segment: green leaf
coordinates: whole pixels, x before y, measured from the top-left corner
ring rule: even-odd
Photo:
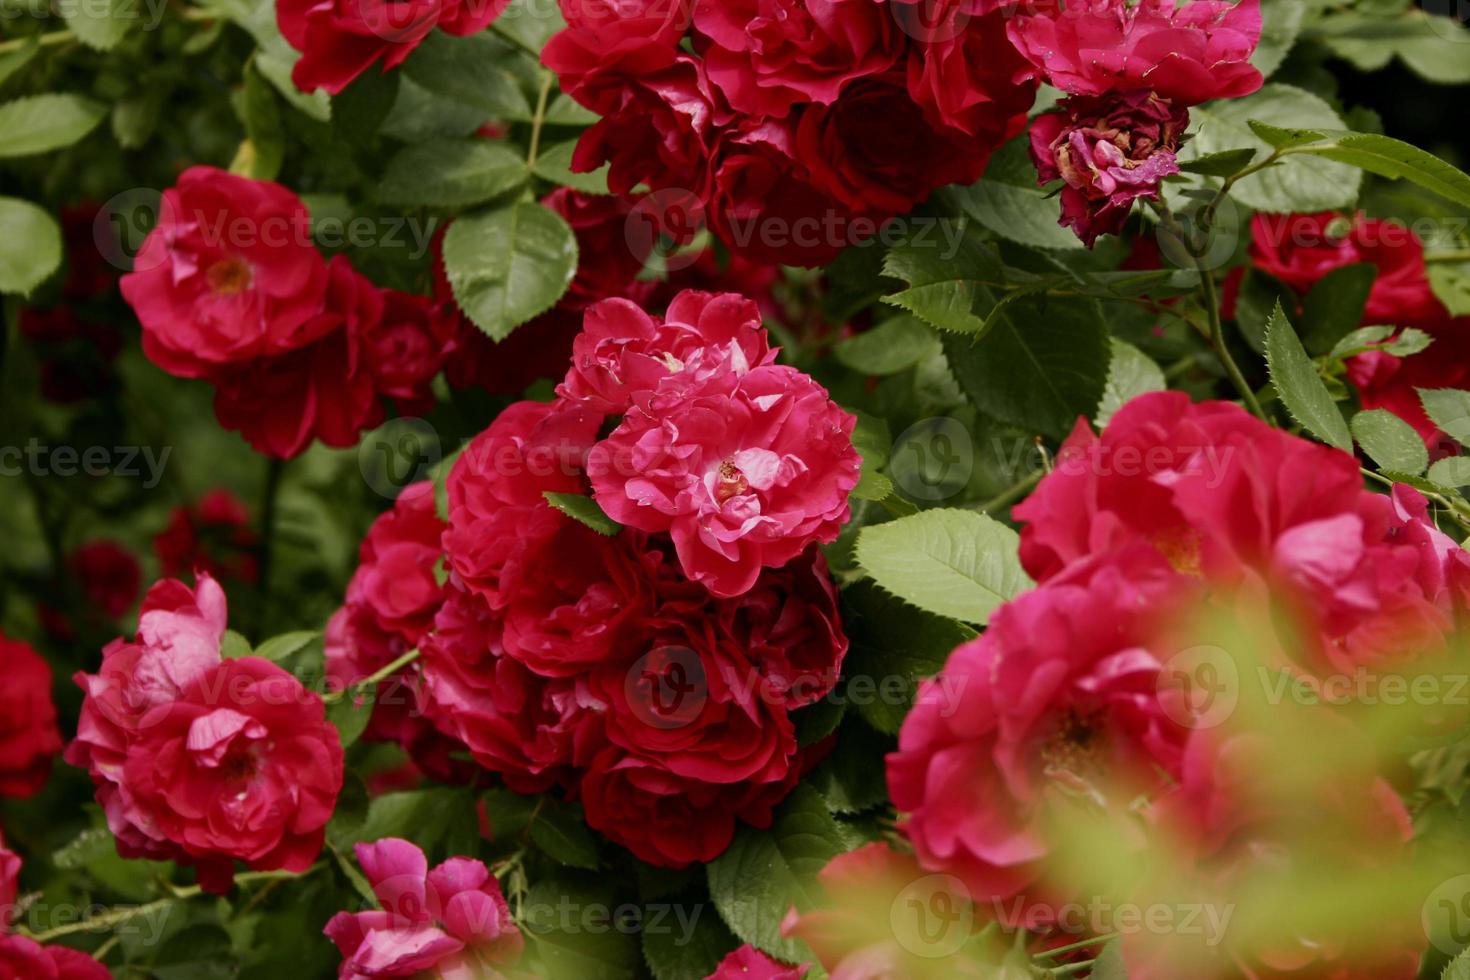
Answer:
[[[337,728],[341,743],[344,750],[355,744],[362,735],[371,719],[377,694],[377,689],[363,690],[349,689],[341,698],[328,704],[326,708],[326,719]]]
[[[1304,302],[1301,333],[1305,347],[1314,353],[1325,353],[1362,322],[1366,304],[1377,277],[1377,268],[1371,264],[1361,263],[1346,266],[1333,270],[1316,283]]]
[[[872,329],[843,340],[835,345],[833,352],[839,363],[862,374],[880,376],[892,375],[908,369],[939,351],[941,345],[930,328],[915,316],[903,315],[890,318]]]
[[[996,235],[1032,247],[1060,250],[1083,249],[1083,244],[1071,230],[1059,224],[1059,206],[1038,183],[1038,174],[1028,152],[1029,138],[1023,135],[1004,145],[993,157],[982,180],[966,188],[952,188],[945,192],[969,215]]]
[[[489,827],[490,840],[503,843],[522,837],[534,817],[542,797],[523,796],[503,787],[488,789],[482,796],[483,808]]]
[[[1251,164],[1258,152],[1255,148],[1242,148],[1216,152],[1187,161],[1181,161],[1179,165],[1182,172],[1219,177],[1227,177],[1233,175]]]
[[[808,783],[821,793],[832,813],[848,815],[866,812],[883,804],[888,798],[885,769],[874,764],[874,760],[883,758],[896,747],[894,739],[879,733],[866,725],[849,722],[841,727],[835,750],[808,776]],[[847,700],[857,705],[871,697],[883,697],[890,693],[878,690],[875,683],[872,690],[854,691],[849,682]]]
[[[123,149],[138,149],[145,145],[152,137],[157,128],[161,113],[165,94],[155,89],[149,89],[122,99],[113,104],[110,120],[113,135]]]
[[[396,72],[366,71],[353,80],[345,89],[331,99],[331,127],[337,137],[351,143],[364,145],[369,144],[391,112],[398,92],[401,76]]]
[[[610,192],[607,182],[610,164],[605,165],[597,170],[589,173],[576,173],[571,170],[572,157],[577,144],[576,139],[554,145],[542,151],[532,169],[537,176],[553,183],[586,193],[608,196]]]
[[[59,0],[57,7],[68,27],[84,45],[97,50],[110,50],[122,40],[135,22],[139,19],[138,0]]]
[[[856,545],[856,559],[880,587],[926,611],[965,622],[984,624],[994,610],[1032,585],[1018,559],[1019,537],[1009,527],[978,512],[954,509],[933,509],[861,530]]]
[[[578,257],[577,242],[571,229],[559,215],[533,202],[520,201],[505,207],[461,216],[450,225],[443,242],[443,254],[448,277],[460,309],[493,340],[504,340],[514,329],[551,308],[562,297],[576,272]]]
[[[467,792],[456,788],[434,787],[426,789],[382,794],[371,801],[366,818],[349,838],[338,841],[338,846],[380,840],[386,837],[399,837],[412,840],[431,854],[473,854],[478,840],[477,817],[473,799]]]
[[[1446,306],[1451,314],[1457,317],[1470,315],[1470,268],[1442,263],[1437,263],[1429,267],[1429,277],[1435,293]]]
[[[398,205],[459,208],[484,202],[513,190],[523,184],[527,176],[525,163],[518,154],[505,145],[481,139],[441,139],[405,146],[390,159],[374,195],[381,202]]]
[[[1429,455],[1423,440],[1412,426],[1387,410],[1377,409],[1358,413],[1351,421],[1351,432],[1367,454],[1381,469],[1416,475],[1422,474],[1429,465]]]
[[[403,64],[402,70],[409,79],[436,95],[478,109],[488,118],[492,116],[512,121],[530,121],[532,108],[514,75],[504,67],[508,51],[506,44],[487,33],[457,38],[440,30],[429,34]]]
[[[0,292],[27,295],[50,276],[60,266],[62,255],[61,230],[53,217],[35,204],[16,198],[0,197]]]
[[[1427,415],[1434,424],[1461,445],[1470,446],[1470,392],[1454,389],[1416,389]]]
[[[248,639],[241,634],[233,630],[226,630],[221,640],[221,656],[225,659],[236,659],[252,656],[253,652]]]
[[[1353,443],[1351,433],[1313,362],[1309,357],[1285,313],[1278,304],[1267,326],[1266,348],[1270,377],[1283,403],[1296,421],[1321,440],[1337,448],[1351,452]]]
[[[1276,145],[1289,148],[1294,155],[1286,163],[1311,155],[1353,167],[1392,180],[1405,179],[1460,205],[1470,207],[1470,176],[1432,154],[1406,143],[1383,135],[1352,132],[1335,127],[1274,131],[1267,127],[1255,126],[1256,131],[1271,138]],[[1304,206],[1298,210],[1312,210]]]
[[[823,894],[814,877],[830,860],[846,850],[844,837],[822,798],[811,788],[802,784],[781,807],[773,826],[765,832],[742,826],[728,850],[707,866],[710,896],[724,920],[736,937],[782,960],[797,961],[807,958],[804,945],[781,936],[780,924],[792,906],[804,912],[815,905]]]
[[[1112,356],[1105,389],[1096,418],[1096,426],[1100,429],[1105,428],[1115,413],[1133,398],[1146,393],[1167,389],[1167,381],[1161,368],[1144,353],[1126,342],[1113,338],[1111,342]]]
[[[1441,976],[1441,980],[1470,980],[1470,949],[1466,949],[1453,959],[1446,967]]]
[[[977,408],[1000,421],[1055,438],[1063,438],[1080,418],[1094,417],[1105,391],[1112,349],[1099,306],[1094,302],[1072,299],[1026,297],[1012,303],[996,314],[990,331],[976,342],[966,337],[944,336],[945,351],[956,380]]]
[[[1342,120],[1325,101],[1307,91],[1274,82],[1248,98],[1217,101],[1191,110],[1197,124],[1197,135],[1180,153],[1181,162],[1198,159],[1222,151],[1250,147],[1263,152],[1271,148],[1249,124],[1253,119],[1281,128],[1342,128]],[[1349,207],[1356,202],[1362,179],[1351,167],[1309,157],[1291,157],[1271,168],[1239,181],[1232,192],[1239,201],[1255,209],[1274,212],[1319,211]]]
[[[595,839],[587,826],[580,806],[545,800],[530,827],[530,837],[543,852],[562,864],[595,871],[600,865]]]
[[[543,495],[548,502],[558,510],[604,536],[614,536],[622,530],[623,526],[607,515],[593,498],[584,495],[546,491]]]
[[[1104,947],[1089,973],[1089,980],[1129,980],[1122,953],[1120,941],[1114,940]]]
[[[253,656],[276,663],[280,663],[299,653],[313,643],[321,640],[322,634],[317,631],[294,631],[267,639],[255,649]]]
[[[704,980],[714,974],[721,960],[739,945],[739,941],[716,915],[703,904],[675,904],[675,912],[692,909],[692,923],[680,920],[674,915],[666,916],[663,924],[656,928],[651,924],[641,931],[643,955],[656,980]]]
[[[1433,83],[1451,85],[1470,83],[1470,60],[1465,57],[1465,45],[1470,43],[1470,32],[1457,19],[1418,9],[1390,18],[1370,13],[1341,12],[1325,19],[1313,29],[1313,35],[1336,55],[1350,62],[1361,71],[1371,72],[1383,70],[1395,56],[1422,78]]]
[[[530,949],[539,960],[539,969],[532,974],[544,980],[634,980],[640,973],[639,950],[632,936],[612,919],[619,903],[611,880],[590,881],[583,874],[564,872],[558,875],[539,877],[528,893],[524,906],[525,918],[523,927]]]
[[[0,85],[10,77],[26,66],[30,61],[40,50],[40,46],[37,36],[28,39],[16,50],[0,55]]]
[[[284,161],[285,139],[280,106],[271,84],[252,64],[244,73],[239,109],[247,135],[256,153],[251,175],[254,179],[275,180]]]
[[[20,157],[48,152],[72,145],[92,131],[108,115],[108,108],[101,103],[81,95],[52,93],[18,99],[0,104],[0,132],[5,136],[0,142],[0,158]]]
[[[926,612],[880,589],[871,581],[859,581],[841,591],[842,622],[852,645],[843,671],[850,678],[862,676],[875,678],[876,696],[869,698],[850,697],[862,718],[881,733],[896,735],[912,705],[920,681],[938,673],[955,647],[973,637],[974,632],[951,619]]]
[[[1462,489],[1470,486],[1470,457],[1459,456],[1439,460],[1430,467],[1427,475],[1431,482],[1449,488]]]
[[[1307,13],[1307,4],[1302,0],[1270,0],[1261,6],[1262,24],[1261,38],[1250,62],[1268,79],[1280,67],[1295,45]]]

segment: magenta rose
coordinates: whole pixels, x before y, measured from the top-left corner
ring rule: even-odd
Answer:
[[[623,414],[638,396],[652,391],[669,375],[685,369],[698,353],[702,372],[732,370],[741,373],[770,362],[776,357],[769,347],[760,312],[754,302],[735,294],[712,294],[690,290],[674,296],[663,319],[652,317],[636,304],[622,299],[605,300],[586,310],[583,329],[574,342],[571,367],[557,394],[603,414]]]
[[[1249,63],[1263,32],[1259,0],[1138,0],[1072,0],[1064,4],[1041,2],[1035,10],[1013,17],[1008,30],[1012,43],[1050,83],[1068,94],[1098,96],[1113,92],[1149,90],[1184,107],[1220,98],[1239,98],[1257,91],[1264,82],[1261,73]]]
[[[813,544],[832,542],[850,515],[848,496],[858,479],[861,460],[850,439],[856,419],[838,407],[814,380],[793,368],[767,364],[742,375],[732,368],[701,379],[673,373],[594,450],[589,462],[596,500],[619,523],[650,532],[671,534],[685,575],[724,597],[747,592],[764,567],[779,567]]]
[[[292,80],[303,92],[323,89],[335,96],[376,62],[381,62],[383,72],[399,66],[435,27],[459,37],[477,33],[498,17],[508,5],[510,0],[331,0],[323,4],[309,0],[276,0],[277,22],[284,38],[302,55],[292,70]]]
[[[1061,192],[1061,225],[1070,227],[1089,248],[1101,234],[1120,234],[1138,199],[1158,200],[1163,178],[1180,172],[1176,156],[1189,122],[1188,110],[1143,91],[1097,98],[1079,96],[1063,100],[1057,110],[1037,116],[1030,133],[1031,153],[1043,186],[1058,180],[1065,182]]]
[[[482,862],[462,857],[451,858],[430,870],[423,851],[408,840],[390,838],[355,846],[357,858],[381,908],[356,913],[338,912],[323,930],[343,954],[338,976],[344,980],[360,977],[410,977],[422,980],[452,980],[471,977],[492,980],[504,976],[497,968],[514,964],[523,952],[524,938],[515,924],[498,882]]]
[[[797,103],[831,103],[852,80],[888,70],[902,53],[904,39],[894,18],[881,4],[840,0],[806,0],[801,4],[778,0],[696,0],[693,25],[709,43],[701,48],[709,77],[737,112],[759,116],[785,116]]]
[[[213,377],[234,365],[299,349],[332,329],[332,324],[319,316],[327,286],[326,265],[312,244],[309,211],[294,193],[278,184],[236,176],[212,167],[197,166],[184,171],[175,186],[164,192],[158,224],[148,235],[134,261],[134,271],[122,277],[121,291],[142,322],[144,354],[167,372],[184,378]]]
[[[52,675],[49,665],[29,644],[0,635],[0,662],[6,667],[6,683],[0,691],[0,796],[24,798],[38,793],[48,779],[54,757],[61,752],[62,746],[51,689]]]

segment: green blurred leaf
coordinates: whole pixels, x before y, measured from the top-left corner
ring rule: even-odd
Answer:
[[[1324,442],[1345,451],[1352,451],[1353,440],[1348,426],[1286,315],[1278,304],[1268,324],[1266,341],[1267,357],[1271,379],[1283,403],[1296,421]]]
[[[19,157],[43,153],[72,145],[90,133],[108,114],[107,107],[93,99],[75,94],[50,93],[17,99],[0,104],[0,132],[5,135],[0,141],[0,158]]]
[[[0,292],[27,295],[50,276],[60,266],[62,255],[62,240],[59,226],[52,216],[36,205],[16,198],[0,197]]]

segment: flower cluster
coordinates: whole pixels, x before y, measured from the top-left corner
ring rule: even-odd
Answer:
[[[1055,470],[1014,513],[1022,521],[1021,562],[1040,585],[999,610],[981,637],[956,649],[944,671],[961,702],[948,704],[938,683],[927,684],[889,762],[889,789],[922,865],[956,875],[979,901],[1028,896],[1017,908],[1033,910],[1048,902],[1050,862],[1067,843],[1057,832],[1059,815],[1082,802],[1110,813],[1141,813],[1146,824],[1182,846],[1199,878],[1218,884],[1265,870],[1283,844],[1272,836],[1279,818],[1246,781],[1271,768],[1251,728],[1202,718],[1203,707],[1165,666],[1184,648],[1179,622],[1211,607],[1242,608],[1269,597],[1275,623],[1290,635],[1263,654],[1266,665],[1299,677],[1319,678],[1413,663],[1446,651],[1470,601],[1470,555],[1433,526],[1418,492],[1400,485],[1390,498],[1365,491],[1353,457],[1284,433],[1225,403],[1192,404],[1181,392],[1137,397],[1097,436],[1084,422],[1061,449]],[[1404,806],[1380,778],[1358,772],[1320,777],[1331,785],[1311,810],[1348,840],[1361,823],[1369,840],[1394,846],[1407,838]],[[1387,947],[1365,977],[1412,977],[1414,956]],[[1304,962],[1330,963],[1342,947],[1329,937],[1301,937]],[[1132,976],[1177,976],[1166,966],[1149,966],[1151,951],[1125,947]],[[1349,745],[1353,724],[1326,710],[1310,724]],[[1345,867],[1368,859],[1346,844],[1335,856]]]
[[[1009,38],[1045,81],[1067,93],[1056,109],[1037,118],[1031,132],[1031,148],[1042,185],[1063,181],[1061,225],[1070,227],[1090,248],[1102,234],[1118,234],[1137,199],[1157,199],[1162,178],[1178,172],[1176,154],[1189,123],[1188,107],[1214,99],[1247,96],[1262,86],[1263,76],[1249,62],[1263,31],[1259,0],[1189,0],[1181,5],[1174,0],[1085,0],[1063,4],[1043,3],[1010,21]]]
[[[516,402],[464,449],[447,479],[448,523],[440,525],[429,486],[412,487],[370,533],[344,609],[332,622],[328,657],[344,682],[360,679],[417,646],[422,659],[399,679],[419,688],[421,713],[515,791],[541,793],[558,786],[583,804],[589,823],[651,863],[675,867],[711,859],[729,844],[737,818],[762,826],[814,757],[799,749],[790,712],[823,698],[834,687],[847,644],[819,543],[831,542],[845,521],[860,462],[850,440],[853,423],[806,374],[776,365],[755,304],[737,295],[688,292],[676,295],[665,318],[655,319],[628,300],[608,300],[588,308],[570,369],[553,403]],[[397,737],[422,764],[447,761],[418,723],[380,704],[373,718],[383,737]],[[572,495],[591,508],[590,492],[625,527],[602,534],[554,507],[546,495]],[[449,575],[442,585],[434,568],[442,553]]]
[[[339,913],[328,922],[324,932],[337,945],[344,958],[338,975],[344,980],[360,977],[432,977],[500,980],[507,975],[501,970],[519,959],[525,941],[513,921],[499,883],[482,862],[466,858],[452,858],[430,870],[424,852],[407,840],[391,838],[356,846],[357,857],[380,908],[357,913]]]
[[[1463,388],[1470,384],[1470,317],[1454,317],[1431,288],[1423,243],[1412,229],[1384,220],[1326,212],[1314,214],[1256,215],[1252,223],[1251,266],[1289,287],[1298,297],[1304,297],[1325,276],[1349,265],[1370,264],[1377,272],[1363,315],[1362,326],[1388,326],[1421,329],[1433,340],[1428,349],[1405,357],[1382,350],[1372,350],[1349,358],[1347,375],[1365,409],[1385,409],[1412,424],[1433,450],[1448,442],[1445,452],[1457,451],[1426,416],[1417,389]],[[1373,346],[1390,346],[1399,336],[1395,334],[1375,340]],[[1239,274],[1228,285],[1239,288]]]
[[[30,797],[41,789],[49,775],[53,759],[63,748],[57,725],[57,715],[52,699],[52,673],[46,661],[26,643],[0,635],[0,659],[7,671],[6,683],[0,693],[0,797]]]
[[[318,854],[343,781],[343,751],[335,728],[326,721],[323,702],[283,669],[260,658],[223,659],[220,649],[227,618],[225,594],[213,578],[201,573],[195,590],[176,580],[159,581],[145,598],[135,641],[116,640],[105,649],[99,673],[75,675],[86,695],[75,740],[66,748],[66,761],[89,771],[121,855],[196,864],[201,887],[222,894],[230,889],[237,858],[255,869],[306,870]]]
[[[21,859],[0,840],[0,980],[111,980],[111,972],[89,954],[61,946],[45,946],[28,937],[11,930],[19,888],[18,879],[22,863]]]
[[[766,0],[644,0],[616,3],[561,2],[568,27],[550,40],[542,56],[568,94],[603,118],[581,137],[572,166],[581,171],[610,164],[609,185],[620,195],[645,185],[654,192],[650,217],[668,227],[673,213],[709,227],[738,254],[784,264],[815,266],[830,261],[845,244],[870,237],[885,220],[914,208],[941,185],[978,180],[995,148],[1021,131],[1037,85],[1022,75],[1027,64],[1006,40],[1005,15],[992,4],[945,3],[936,23],[922,25],[910,3]]]
[[[429,299],[374,286],[341,255],[325,262],[312,243],[309,213],[301,200],[285,187],[200,166],[187,169],[163,196],[159,221],[144,241],[120,288],[142,323],[144,352],[157,366],[178,377],[206,379],[216,386],[215,411],[223,427],[238,431],[259,451],[278,458],[293,458],[315,438],[337,448],[355,444],[360,432],[382,422],[385,399],[409,408],[432,399],[428,387],[443,363],[445,322]]]

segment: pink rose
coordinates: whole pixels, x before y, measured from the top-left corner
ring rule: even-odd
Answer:
[[[774,0],[696,0],[693,25],[710,44],[701,48],[709,77],[736,111],[757,116],[785,116],[797,103],[832,103],[847,83],[864,76],[883,72],[893,65],[902,50],[904,38],[891,14],[879,4],[838,0],[810,0],[796,4]]]
[[[634,303],[620,299],[605,300],[587,309],[583,329],[573,344],[572,365],[557,394],[603,414],[623,414],[638,396],[653,391],[663,379],[686,368],[697,353],[702,375],[728,369],[742,374],[774,360],[775,354],[769,347],[759,308],[750,300],[735,294],[712,294],[688,290],[674,297],[663,320],[650,316]]]
[[[120,289],[143,325],[143,348],[150,360],[179,377],[212,377],[234,365],[299,349],[329,331],[333,324],[319,316],[327,285],[327,267],[312,244],[309,212],[293,192],[277,184],[236,176],[211,167],[198,166],[185,170],[174,187],[164,192],[158,224],[147,236],[134,262],[134,271],[122,277]]]
[[[1098,98],[1078,96],[1063,100],[1058,110],[1040,115],[1030,131],[1031,153],[1043,186],[1061,179],[1061,224],[1070,227],[1089,248],[1101,234],[1120,234],[1138,199],[1157,200],[1163,178],[1180,172],[1175,155],[1189,122],[1188,111],[1146,92],[1134,92],[1123,95]]]
[[[777,961],[746,943],[722,959],[715,971],[705,980],[801,980],[809,969],[809,965],[791,966]]]
[[[732,368],[702,379],[690,379],[687,371],[668,376],[594,451],[589,463],[596,500],[615,521],[646,531],[671,533],[684,573],[724,597],[748,591],[763,567],[779,567],[813,544],[832,542],[850,515],[848,496],[858,477],[861,462],[850,438],[856,419],[838,407],[816,381],[792,368],[767,364],[742,375]]]
[[[108,969],[88,954],[61,946],[44,946],[27,937],[16,934],[0,935],[0,980],[111,980],[112,975]]]
[[[520,957],[525,941],[515,924],[499,884],[482,862],[462,857],[452,858],[430,870],[424,852],[407,840],[392,838],[355,846],[358,859],[382,909],[335,915],[323,930],[344,956],[338,975],[344,980],[359,977],[412,977],[424,980],[452,980],[461,976],[492,980],[504,976],[495,967],[514,963]]]
[[[1215,99],[1244,97],[1258,90],[1264,82],[1261,73],[1249,63],[1263,31],[1259,0],[1186,0],[1182,3],[1170,0],[1070,0],[1066,3],[1042,2],[1036,12],[1015,16],[1008,28],[1012,43],[1051,84],[1070,94],[1092,96],[1149,89],[1161,97],[1187,107]]]

